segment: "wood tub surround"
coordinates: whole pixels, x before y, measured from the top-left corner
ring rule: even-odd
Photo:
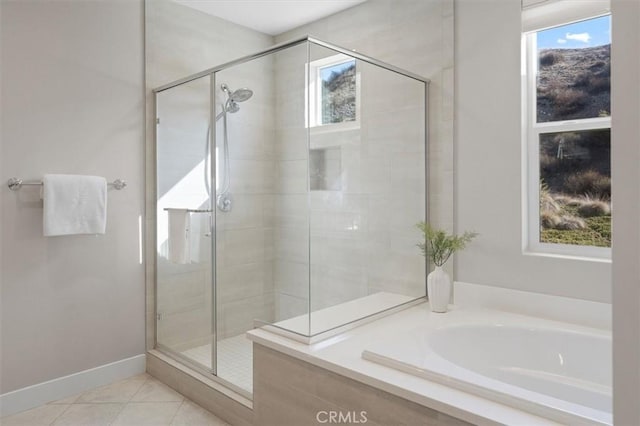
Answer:
[[[391,394],[292,357],[254,342],[254,424],[261,426],[297,426],[330,424],[400,425],[437,425],[454,426],[471,425],[466,422]],[[339,413],[346,421],[329,421],[330,412]]]

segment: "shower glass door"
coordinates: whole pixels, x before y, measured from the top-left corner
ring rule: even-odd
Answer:
[[[157,346],[203,370],[215,373],[215,365],[212,361],[215,345],[212,313],[213,311],[211,201],[212,186],[210,156],[211,77],[208,75],[157,93],[156,104],[157,117],[156,160],[157,189],[156,216],[157,222],[156,237],[157,264],[156,313]]]
[[[248,393],[252,393],[252,344],[244,334],[256,326],[302,316],[301,332],[307,333],[309,259],[308,220],[308,157],[307,130],[305,126],[305,67],[307,55],[307,43],[295,46],[215,72],[215,113],[218,118],[215,125],[216,171],[218,206],[215,213],[216,244],[215,267],[217,363],[217,376]]]

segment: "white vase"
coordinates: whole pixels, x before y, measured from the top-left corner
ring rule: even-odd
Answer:
[[[427,285],[428,297],[431,309],[431,311],[439,313],[447,312],[447,308],[450,300],[451,284],[449,275],[443,270],[441,266],[436,266],[434,270],[428,274],[427,281]]]

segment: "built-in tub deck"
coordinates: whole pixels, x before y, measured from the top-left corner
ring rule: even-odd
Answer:
[[[575,424],[612,424],[612,394],[611,334],[607,331],[486,309],[456,309],[446,315],[435,318],[409,332],[370,345],[363,353],[363,358],[410,374],[564,423]]]
[[[248,336],[253,342],[421,405],[474,424],[611,424],[610,333],[605,326],[597,328],[538,318],[479,307],[454,307],[446,314],[431,313],[428,303],[423,303],[315,343],[307,344],[261,329],[250,331]],[[606,317],[608,307],[595,308],[595,318]],[[555,305],[567,302],[554,300]],[[596,375],[589,376],[590,368]]]

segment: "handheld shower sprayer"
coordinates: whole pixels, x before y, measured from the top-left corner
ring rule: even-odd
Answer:
[[[223,82],[220,87],[227,97],[226,101],[221,104],[222,110],[216,117],[216,122],[223,117],[223,148],[224,154],[222,168],[223,172],[221,189],[216,197],[216,204],[219,210],[225,212],[229,212],[232,207],[232,201],[230,191],[230,172],[228,132],[227,113],[235,113],[239,111],[240,107],[238,103],[246,101],[253,96],[253,90],[246,88],[241,88],[234,91],[230,89],[228,85]],[[210,190],[208,182],[208,159],[210,155],[210,140],[208,128],[205,157],[205,185],[210,196]]]

